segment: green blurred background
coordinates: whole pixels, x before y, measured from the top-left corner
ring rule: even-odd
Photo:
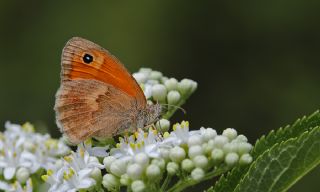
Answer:
[[[234,127],[241,133],[247,135],[252,143],[258,138],[271,130],[292,122],[303,115],[312,113],[319,108],[320,88],[320,22],[319,1],[288,0],[278,1],[201,1],[196,2],[162,0],[154,1],[49,1],[31,0],[27,1],[9,0],[1,0],[0,5],[0,89],[0,124],[8,120],[19,123],[29,121],[43,129],[47,128],[54,137],[60,136],[55,124],[53,107],[55,98],[55,93],[59,85],[60,59],[61,50],[68,39],[74,36],[85,37],[103,46],[115,55],[133,72],[142,67],[150,67],[161,72],[170,77],[182,78],[186,77],[196,80],[199,84],[199,88],[184,107],[187,111],[186,115],[179,113],[174,116],[173,121],[190,120],[192,128],[197,129],[201,126],[212,127],[220,131],[227,127]],[[290,191],[319,191],[320,168],[318,168],[296,184]]]

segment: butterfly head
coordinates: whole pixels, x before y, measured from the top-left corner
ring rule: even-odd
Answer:
[[[138,128],[142,128],[150,125],[154,123],[160,119],[161,113],[161,105],[157,103],[158,104],[147,104],[146,108],[141,111],[138,116],[137,126]]]

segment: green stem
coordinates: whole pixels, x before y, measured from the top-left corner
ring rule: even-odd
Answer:
[[[219,169],[212,170],[214,171],[208,172],[205,176],[205,177],[200,180],[195,180],[189,177],[186,179],[181,180],[168,190],[166,191],[169,192],[178,192],[184,190],[186,188],[199,183],[210,179],[216,176],[218,176],[224,173],[228,170],[230,170],[226,167]]]
[[[181,99],[176,105],[177,107],[169,107],[169,109],[166,114],[163,115],[163,118],[166,119],[170,119],[177,110],[178,109],[180,108],[177,108],[181,106],[182,106],[191,95],[193,92],[190,93],[185,95],[184,95],[182,99],[181,97]]]
[[[150,192],[157,192],[160,187],[159,184],[159,182],[155,181],[148,181],[147,186],[149,187],[147,187]]]
[[[165,191],[165,190],[168,186],[170,183],[172,177],[169,175],[167,175],[160,189],[160,191],[163,191],[161,192]]]

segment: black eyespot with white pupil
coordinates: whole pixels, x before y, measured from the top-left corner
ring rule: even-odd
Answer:
[[[93,56],[89,54],[86,53],[83,57],[83,61],[87,64],[90,64],[93,60]]]

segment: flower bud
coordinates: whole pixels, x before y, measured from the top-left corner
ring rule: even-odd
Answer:
[[[24,167],[20,167],[17,171],[16,173],[16,177],[19,182],[22,183],[22,184],[26,182],[30,176],[30,173],[28,169]]]
[[[193,145],[195,146],[191,146],[188,151],[188,155],[191,159],[199,155],[202,155],[203,154],[203,150],[201,146],[197,145]]]
[[[248,140],[246,136],[243,135],[239,135],[236,137],[237,138],[232,141],[239,142],[248,142]]]
[[[160,83],[163,84],[170,78],[164,76],[160,79]]]
[[[169,150],[164,148],[160,148],[160,151],[161,157],[165,159],[165,160],[169,160],[170,156],[170,151]]]
[[[149,78],[153,80],[160,80],[162,76],[163,76],[161,72],[157,71],[152,71],[150,74]]]
[[[192,87],[191,92],[194,92],[197,88],[198,85],[197,82],[196,82],[192,80],[191,79],[192,83]]]
[[[148,99],[150,99],[152,95],[152,85],[148,84],[142,84],[141,88],[143,89],[144,94],[147,100]],[[150,102],[153,103],[149,100],[146,102]]]
[[[120,181],[121,185],[128,186],[130,184],[131,180],[129,176],[127,175],[129,174],[125,174],[121,175]]]
[[[214,147],[217,148],[222,148],[227,142],[228,144],[228,138],[225,136],[219,135],[215,137],[213,141],[214,141]]]
[[[240,155],[245,154],[250,152],[252,148],[252,145],[249,143],[238,143],[237,147],[238,151],[238,152]]]
[[[22,127],[23,130],[29,133],[34,133],[35,131],[34,125],[28,122],[27,122],[23,124]]]
[[[232,143],[228,143],[224,145],[223,148],[224,153],[227,153],[225,154],[232,152],[237,152],[238,148],[237,144]]]
[[[190,147],[194,145],[201,145],[202,143],[202,141],[201,136],[197,135],[193,135],[189,137],[188,140],[188,146]]]
[[[165,132],[169,130],[170,126],[170,121],[166,119],[163,119],[159,120],[156,124],[157,131],[158,130],[162,132]]]
[[[130,164],[127,168],[127,173],[130,178],[134,180],[136,180],[140,178],[142,174],[143,170],[142,166],[140,164],[134,163],[135,164]]]
[[[103,186],[109,190],[110,191],[112,191],[120,186],[120,183],[118,178],[111,174],[107,174],[103,176],[103,178],[102,182]]]
[[[176,146],[170,150],[170,155],[169,155],[171,160],[175,162],[179,162],[178,163],[182,161],[186,156],[186,153],[184,149],[178,146]]]
[[[250,164],[252,161],[253,160],[251,156],[249,155],[251,154],[243,154],[240,158],[239,163],[242,165]]]
[[[219,149],[213,149],[211,153],[211,157],[214,163],[218,163],[222,162],[224,158],[224,154],[223,150]]]
[[[110,167],[113,162],[117,160],[116,159],[114,156],[108,156],[104,158],[103,163],[106,169],[106,170],[110,172]]]
[[[188,172],[191,172],[195,166],[194,165],[193,161],[192,161],[189,159],[184,159],[181,164],[182,169]]]
[[[152,69],[148,68],[140,68],[139,73],[142,73],[145,74],[148,78],[149,76],[152,71]]]
[[[146,84],[148,84],[152,86],[159,84],[159,81],[158,80],[154,80],[150,79],[148,80],[147,80]]]
[[[231,141],[237,137],[237,131],[235,129],[231,128],[228,128],[224,130],[222,134],[222,135],[227,137],[229,140],[230,141]]]
[[[182,81],[178,83],[178,88],[179,92],[183,95],[186,95],[192,93],[193,90],[195,90],[196,86],[193,82],[192,80],[188,79],[182,79],[184,80],[180,80]]]
[[[212,149],[213,151],[214,146],[209,144],[210,143],[204,143],[203,145],[202,143],[202,148],[205,154],[211,154]],[[212,139],[211,141],[213,141]]]
[[[172,90],[171,92],[170,90],[167,96],[167,100],[168,104],[174,105],[178,103],[180,101],[181,97],[180,93],[178,91]]]
[[[175,90],[177,90],[178,86],[178,82],[175,78],[171,78],[167,80],[164,82],[164,84],[166,87],[168,91]]]
[[[131,190],[134,192],[142,192],[144,191],[146,187],[143,181],[139,180],[135,180],[137,181],[133,181],[131,185]]]
[[[207,167],[208,165],[208,161],[207,157],[203,156],[205,155],[200,155],[195,157],[194,157],[193,161],[195,165],[195,167],[201,168],[203,169]]]
[[[152,95],[154,100],[163,102],[164,101],[166,100],[167,92],[166,87],[164,85],[160,84],[157,84],[153,86],[152,89]]]
[[[134,162],[135,162],[141,165],[142,166],[147,166],[149,163],[149,157],[144,153],[138,153],[138,154],[134,156]]]
[[[173,162],[169,162],[167,165],[167,171],[169,175],[174,175],[178,172],[179,168],[179,165],[177,163]]]
[[[205,173],[203,169],[199,168],[195,168],[191,173],[192,180],[193,179],[197,181],[201,180],[205,175]]]
[[[98,168],[96,167],[95,166],[91,172],[90,176],[92,176],[90,177],[94,179],[98,182],[101,181],[102,177],[101,170]]]
[[[204,141],[208,142],[210,140],[214,139],[217,135],[217,134],[216,130],[215,130],[211,128],[207,128],[207,130],[206,128],[203,135]]]
[[[209,140],[207,144],[209,144],[207,145],[213,148],[215,147],[214,144],[214,139],[212,140],[213,139]]]
[[[208,143],[207,144],[206,142],[201,145],[203,151],[205,151],[206,147],[207,149]]]
[[[164,170],[164,169],[166,165],[166,164],[165,160],[161,158],[156,158],[158,159],[154,159],[152,160],[152,164],[153,164],[157,166],[162,170]]]
[[[119,159],[115,160],[111,165],[110,168],[110,172],[119,177],[123,174],[126,173],[126,161],[121,159]]]
[[[139,84],[145,83],[147,80],[147,75],[144,73],[135,73],[131,76],[133,76]]]
[[[148,178],[152,179],[156,179],[156,178],[160,177],[161,173],[161,171],[159,167],[154,164],[152,164],[148,166],[146,170],[146,174]]]
[[[234,166],[238,161],[239,159],[239,155],[236,153],[228,153],[225,158],[225,163],[230,166]]]

